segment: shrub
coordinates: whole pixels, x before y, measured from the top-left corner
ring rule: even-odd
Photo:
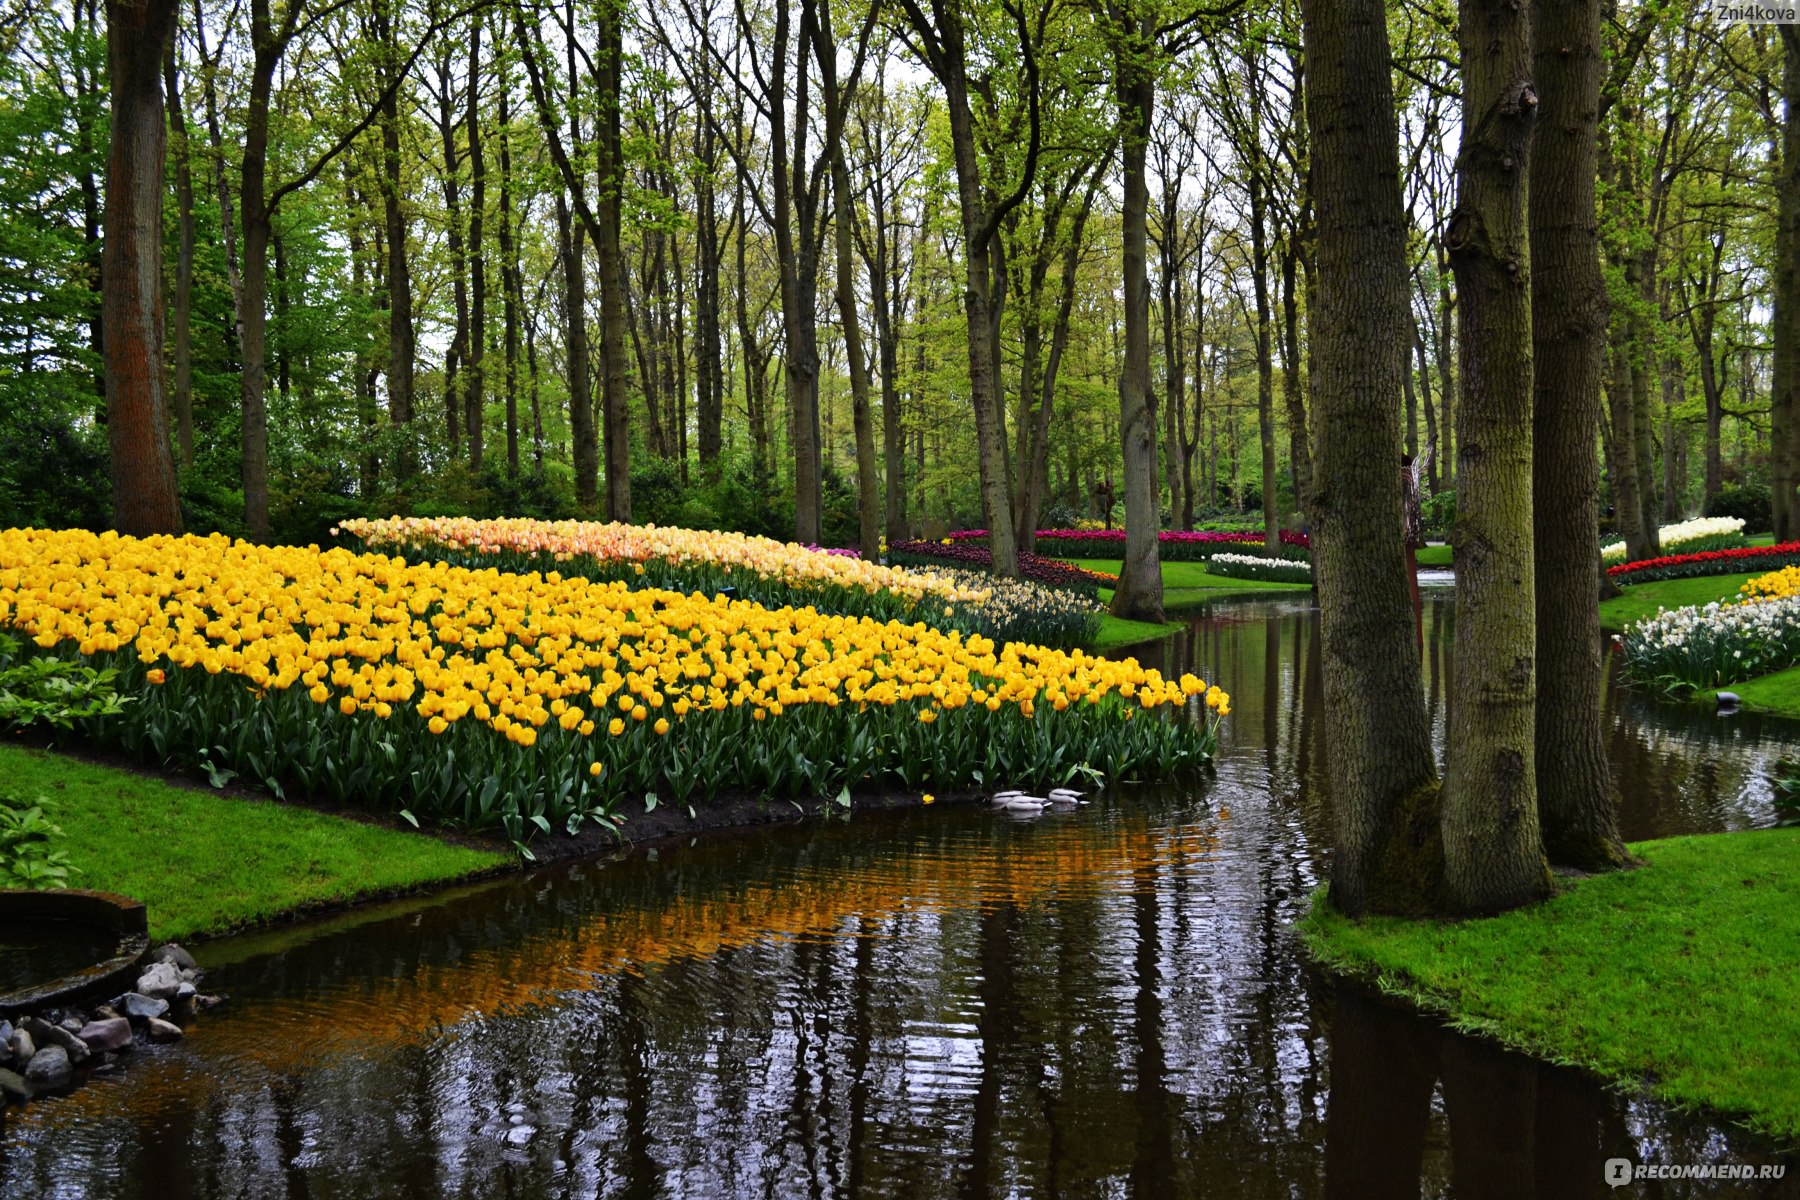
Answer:
[[[41,796],[29,804],[9,794],[0,793],[0,888],[57,889],[66,887],[70,874],[78,871],[69,862],[65,851],[55,849],[55,842],[64,836],[63,830],[51,820],[47,812],[51,802]]]
[[[947,545],[942,542],[912,541],[894,543],[889,546],[889,561],[897,565],[929,565],[946,563],[987,571],[992,569],[992,553],[985,544],[967,539]],[[1116,585],[1118,576],[1088,570],[1034,553],[1021,551],[1018,555],[1020,572],[1023,578],[1048,586],[1077,589],[1092,597],[1095,587]]]
[[[1748,534],[1768,533],[1773,527],[1771,490],[1768,486],[1756,483],[1726,484],[1706,504],[1704,516],[1720,518],[1737,518],[1743,522],[1743,531]]]

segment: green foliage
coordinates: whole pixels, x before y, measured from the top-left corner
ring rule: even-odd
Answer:
[[[1456,495],[1454,489],[1445,489],[1427,495],[1422,499],[1421,507],[1423,530],[1427,538],[1439,540],[1448,539],[1454,528],[1456,512]]]
[[[1778,824],[1785,826],[1800,824],[1800,763],[1790,757],[1783,757],[1774,764],[1770,774],[1774,806],[1778,815]]]
[[[51,802],[41,796],[31,802],[22,801],[10,793],[0,793],[0,888],[57,889],[66,887],[73,869],[66,850],[57,847],[65,832],[46,814]]]
[[[1727,484],[1707,502],[1703,515],[1707,517],[1735,517],[1744,520],[1744,534],[1766,533],[1772,529],[1772,503],[1770,487],[1762,484],[1750,482],[1739,484]]]
[[[116,686],[118,671],[112,668],[95,669],[78,662],[47,656],[21,655],[23,643],[8,634],[0,633],[0,726],[20,728],[39,723],[66,730],[80,721],[120,714],[129,698],[121,697]]]

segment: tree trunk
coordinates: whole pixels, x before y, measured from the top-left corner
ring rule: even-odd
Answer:
[[[1783,112],[1781,159],[1777,176],[1777,216],[1773,290],[1773,378],[1770,405],[1771,466],[1774,531],[1777,543],[1800,537],[1800,413],[1800,295],[1800,179],[1800,33],[1791,25],[1778,26],[1784,51],[1782,85]]]
[[[484,464],[484,364],[486,344],[486,302],[487,284],[484,248],[484,222],[486,198],[485,164],[479,127],[481,17],[477,16],[471,22],[466,120],[471,176],[471,186],[467,250],[470,274],[470,305],[465,364],[465,403],[464,424],[471,470],[479,474]]]
[[[161,73],[171,47],[176,21],[175,0],[110,0],[106,8],[112,133],[108,157],[103,222],[103,359],[115,529],[127,534],[180,533],[182,525],[171,455],[163,370],[162,241],[162,195],[167,144]]]
[[[1292,243],[1300,235],[1291,229],[1288,234],[1289,245],[1284,252],[1282,261],[1284,336],[1284,395],[1289,428],[1288,435],[1295,507],[1303,511],[1310,488],[1311,459],[1304,388],[1302,383],[1298,293],[1296,274],[1300,252]]]
[[[246,537],[255,542],[267,542],[270,535],[268,496],[266,388],[267,384],[266,330],[268,250],[272,232],[272,216],[266,201],[270,98],[274,72],[284,46],[271,30],[267,0],[253,0],[251,8],[253,63],[245,121],[239,195],[243,249],[241,311],[242,362],[240,375],[241,469]]]
[[[1124,333],[1124,363],[1119,379],[1120,438],[1125,481],[1126,539],[1123,562],[1111,606],[1113,616],[1161,624],[1164,619],[1163,584],[1159,548],[1160,519],[1155,416],[1150,394],[1150,319],[1147,268],[1147,208],[1146,153],[1151,132],[1155,87],[1151,54],[1151,18],[1132,14],[1114,54],[1114,78],[1121,130]]]
[[[856,287],[851,224],[851,199],[849,174],[840,148],[831,161],[836,257],[836,295],[851,383],[857,466],[859,538],[862,557],[869,562],[879,561],[882,513],[880,489],[877,474],[871,393],[856,299]]]
[[[407,221],[402,205],[403,188],[398,95],[398,88],[386,97],[381,116],[384,225],[388,258],[386,271],[389,311],[389,358],[387,383],[389,420],[400,440],[394,468],[395,482],[405,488],[418,468],[418,447],[412,424],[414,410],[415,334],[412,313],[412,286],[407,244]],[[374,5],[378,34],[391,59],[399,57],[395,29],[383,2]],[[398,70],[391,62],[388,70]]]
[[[1403,494],[1396,459],[1400,438],[1400,395],[1410,318],[1406,262],[1407,232],[1399,188],[1398,139],[1383,0],[1304,0],[1304,38],[1310,73],[1308,113],[1318,217],[1315,233],[1319,272],[1312,323],[1316,442],[1311,494],[1307,501],[1318,575],[1327,745],[1331,765],[1335,838],[1329,899],[1345,913],[1424,913],[1436,907],[1442,867],[1434,760],[1402,540]]]
[[[500,186],[498,242],[501,257],[505,424],[508,478],[517,478],[520,466],[517,393],[520,328],[520,310],[523,304],[521,267],[516,248],[513,223],[510,95],[512,83],[504,68],[505,56],[497,54]]]
[[[1608,298],[1599,260],[1596,207],[1598,105],[1602,81],[1601,0],[1540,0],[1532,6],[1535,74],[1544,96],[1531,154],[1529,203],[1534,394],[1532,487],[1538,687],[1535,723],[1537,796],[1543,845],[1552,862],[1591,871],[1618,868],[1627,860],[1618,830],[1601,695],[1605,673],[1595,580],[1600,576],[1598,518],[1599,464],[1596,452],[1607,351]]]
[[[1277,503],[1276,458],[1274,423],[1272,317],[1268,283],[1269,257],[1267,242],[1267,184],[1264,161],[1259,152],[1248,181],[1253,294],[1255,299],[1255,337],[1257,356],[1257,416],[1262,478],[1261,491],[1265,553],[1273,556],[1279,552],[1280,516]],[[1253,111],[1260,113],[1260,104],[1253,100]]]
[[[1445,233],[1462,312],[1462,407],[1459,425],[1456,555],[1455,699],[1450,708],[1442,814],[1446,900],[1453,912],[1496,912],[1542,898],[1551,888],[1540,839],[1536,792],[1536,642],[1532,486],[1532,390],[1530,268],[1526,212],[1529,149],[1538,99],[1532,77],[1529,13],[1509,0],[1462,0],[1463,142],[1458,155],[1458,201]]]
[[[176,430],[177,466],[185,471],[192,466],[194,456],[192,394],[192,342],[191,319],[196,236],[192,174],[192,152],[182,102],[172,37],[169,55],[165,59],[164,80],[169,110],[169,125],[174,141],[178,241],[174,293],[170,307],[173,347],[173,402]]]
[[[589,376],[589,349],[586,319],[586,285],[584,255],[584,228],[572,220],[566,199],[559,193],[557,199],[558,243],[563,272],[570,438],[572,443],[571,457],[574,469],[577,507],[585,513],[592,513],[597,501],[597,450],[594,426],[594,415]]]
[[[793,41],[796,65],[792,146],[779,103],[770,126],[771,173],[773,178],[775,231],[786,347],[782,368],[792,430],[795,493],[795,541],[815,545],[820,538],[822,465],[817,379],[815,216],[807,186],[805,144],[808,125],[808,80],[806,50],[815,13],[814,0],[802,0],[800,33]],[[770,53],[769,94],[785,96],[789,49],[789,4],[777,5],[774,42]]]
[[[452,108],[450,73],[450,51],[447,43],[439,63],[438,126],[443,156],[442,188],[446,214],[446,241],[453,298],[454,332],[447,354],[444,376],[444,409],[450,457],[454,459],[462,455],[461,423],[462,399],[457,394],[456,379],[458,371],[469,361],[469,314],[465,248],[456,135],[458,120]]]

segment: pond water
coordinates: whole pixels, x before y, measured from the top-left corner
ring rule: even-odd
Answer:
[[[35,921],[31,922],[0,923],[0,995],[50,982],[103,961],[114,952],[119,939],[116,934],[82,922]]]
[[[116,1076],[0,1116],[0,1196],[1374,1197],[1800,1195],[1800,1169],[1759,1140],[1643,1102],[1329,986],[1305,969],[1290,929],[1322,876],[1331,778],[1322,751],[1316,612],[1291,599],[1220,606],[1170,642],[1144,651],[1227,686],[1235,701],[1214,779],[1183,789],[1123,789],[1084,809],[1026,820],[953,805],[733,833],[657,845],[205,948],[210,984],[231,997],[176,1047],[148,1049]],[[1770,822],[1768,767],[1794,728],[1655,706],[1614,686],[1607,700],[1628,836],[1746,828]],[[1615,1155],[1659,1163],[1790,1164],[1782,1183],[1666,1183],[1608,1192],[1602,1165]],[[1442,729],[1450,605],[1427,603],[1428,689]]]

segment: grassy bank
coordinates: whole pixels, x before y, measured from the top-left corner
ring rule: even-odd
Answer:
[[[1763,712],[1800,720],[1800,666],[1730,685],[1723,689],[1739,696],[1742,707],[1752,711]]]
[[[1800,829],[1677,838],[1636,844],[1631,850],[1647,864],[1642,869],[1580,881],[1546,904],[1489,919],[1444,924],[1379,918],[1353,923],[1317,902],[1299,929],[1313,957],[1331,970],[1376,978],[1383,988],[1536,1056],[1581,1066],[1630,1089],[1646,1086],[1664,1100],[1723,1112],[1777,1137],[1800,1136],[1800,1007],[1794,1004],[1790,966],[1800,955]]]
[[[153,937],[175,939],[218,934],[307,909],[459,878],[509,863],[510,855],[452,845],[428,834],[399,831],[280,803],[182,786],[151,777],[35,749],[0,745],[0,787],[25,801],[43,795],[54,806],[51,815],[67,834],[57,844],[81,872],[70,885],[125,894],[146,902]]]
[[[1601,626],[1607,632],[1620,633],[1639,620],[1654,615],[1661,608],[1674,609],[1689,605],[1703,605],[1714,601],[1735,598],[1744,582],[1768,572],[1759,572],[1666,580],[1632,585],[1621,589],[1621,595],[1600,603]]]
[[[1166,562],[1162,564],[1165,612],[1174,614],[1220,600],[1286,592],[1306,592],[1310,585],[1242,579],[1210,574],[1204,562]],[[1136,644],[1171,634],[1181,628],[1179,623],[1157,624],[1116,619],[1110,615],[1102,618],[1101,627],[1091,649],[1103,651]],[[1118,575],[1122,565],[1120,560],[1097,559],[1066,560],[1086,569]],[[1113,591],[1102,587],[1098,592],[1101,603],[1110,603]]]

